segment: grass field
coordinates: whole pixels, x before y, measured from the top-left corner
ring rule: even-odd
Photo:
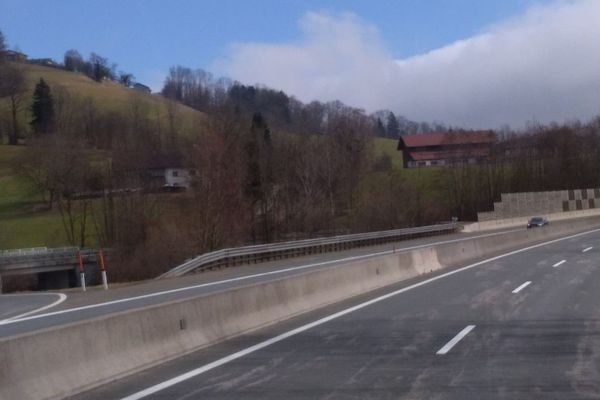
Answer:
[[[374,139],[374,153],[375,159],[379,158],[383,153],[389,156],[392,162],[393,168],[402,168],[402,164],[403,160],[401,152],[397,150],[398,140],[378,137]]]
[[[24,147],[0,145],[0,249],[48,246],[58,246],[65,245],[67,241],[64,232],[60,215],[57,211],[34,211],[36,206],[40,204],[41,196],[37,193],[21,178],[12,171],[11,160],[20,153],[28,150]]]
[[[165,98],[135,90],[110,81],[97,82],[82,74],[33,64],[14,63],[12,64],[25,72],[27,87],[20,116],[21,126],[28,127],[28,122],[31,118],[30,107],[32,97],[36,83],[42,78],[48,83],[55,96],[59,96],[61,92],[65,92],[79,102],[87,98],[91,99],[98,110],[105,112],[116,111],[122,112],[130,109],[133,99],[142,100],[147,106],[149,117],[154,119],[167,117],[168,102]],[[176,111],[180,124],[181,132],[186,135],[194,133],[198,125],[205,120],[205,114],[181,104],[176,104]]]

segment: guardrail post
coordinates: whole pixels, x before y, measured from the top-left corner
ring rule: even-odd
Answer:
[[[101,248],[98,254],[99,259],[98,259],[101,272],[102,281],[104,289],[108,290],[107,276],[105,268],[104,257],[103,251]]]
[[[84,271],[84,267],[83,258],[80,251],[77,252],[79,268],[82,291],[86,291],[85,275]]]

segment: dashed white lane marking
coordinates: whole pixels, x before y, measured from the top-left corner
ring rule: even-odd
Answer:
[[[166,389],[214,369],[252,353],[318,326],[371,305],[408,291],[467,270],[513,255],[518,254],[550,244],[593,233],[600,232],[600,228],[568,236],[529,246],[474,263],[466,266],[425,280],[346,309],[294,329],[254,345],[197,368],[154,385],[135,393],[125,397],[121,400],[138,400]],[[472,326],[469,331],[476,327]]]
[[[585,253],[593,249],[593,246],[589,246],[591,247],[588,247],[582,250],[583,253]]]
[[[435,353],[438,355],[444,355],[446,354],[461,340],[475,328],[475,325],[468,325],[462,330],[452,339],[439,350]]]
[[[513,294],[519,293],[520,291],[532,283],[532,281],[527,281],[512,291]]]
[[[558,262],[553,265],[554,269],[555,268],[565,263],[566,261],[567,260],[562,260]]]
[[[62,293],[45,293],[42,295],[56,295],[60,298],[50,304],[44,306],[27,312],[22,314],[11,317],[0,321],[0,325],[5,324],[24,317],[46,310],[55,306],[63,302],[67,299],[66,295]]]

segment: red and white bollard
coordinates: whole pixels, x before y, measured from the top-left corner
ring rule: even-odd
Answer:
[[[82,290],[85,292],[86,290],[85,275],[84,271],[84,267],[83,258],[80,252],[77,253],[78,257],[79,265],[80,278]]]
[[[98,257],[99,261],[99,265],[100,267],[102,280],[103,286],[105,290],[108,290],[107,276],[105,268],[104,257],[103,251],[104,250],[100,249]]]

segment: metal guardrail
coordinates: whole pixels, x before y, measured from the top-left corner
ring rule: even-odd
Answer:
[[[276,258],[285,258],[325,251],[334,251],[347,248],[376,244],[403,239],[455,232],[459,227],[459,223],[449,223],[420,227],[346,235],[286,242],[248,246],[224,249],[204,254],[187,261],[163,274],[157,278],[164,278],[181,276],[194,271],[199,271],[233,265],[244,264]]]

